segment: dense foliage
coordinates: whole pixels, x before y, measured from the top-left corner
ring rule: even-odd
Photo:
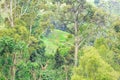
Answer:
[[[0,0],[0,80],[120,80],[120,18],[119,14],[120,7],[115,6],[120,4],[120,0],[105,0],[107,1],[99,0]]]

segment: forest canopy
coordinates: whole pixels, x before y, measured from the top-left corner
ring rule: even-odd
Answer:
[[[120,6],[120,0],[0,0],[0,80],[120,80]]]

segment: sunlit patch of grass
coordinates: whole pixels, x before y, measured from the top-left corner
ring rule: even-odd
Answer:
[[[44,42],[46,46],[46,55],[54,55],[58,47],[62,45],[69,46],[73,44],[73,36],[72,38],[68,38],[69,34],[70,36],[71,34],[63,31],[54,29],[47,37],[43,37],[43,39],[42,39]]]

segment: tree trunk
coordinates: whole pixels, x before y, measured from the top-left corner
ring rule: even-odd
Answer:
[[[78,62],[78,45],[79,44],[75,43],[75,48],[74,59],[75,63],[74,61],[74,66],[77,66]]]
[[[11,80],[15,80],[15,76],[16,68],[15,63],[16,65],[16,54],[14,52],[13,57],[13,66],[11,68]]]
[[[32,25],[30,25],[29,29],[30,33],[30,37],[32,33]]]
[[[68,70],[67,66],[64,66],[65,69],[63,70],[65,70],[66,78],[65,80],[68,80]]]
[[[13,0],[10,0],[10,22],[12,28],[14,26],[13,15]]]
[[[36,78],[36,74],[33,68],[32,72],[33,80],[38,80]]]
[[[74,35],[75,33],[75,44],[74,42],[75,46],[74,59],[74,66],[77,66],[78,62],[78,54],[79,44],[78,40],[79,42],[78,37],[78,10],[75,14],[74,29],[75,31]]]

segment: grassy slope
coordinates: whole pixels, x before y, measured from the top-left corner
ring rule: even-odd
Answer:
[[[71,35],[69,33],[59,30],[54,29],[48,36],[49,37],[45,37],[41,40],[43,40],[46,46],[46,54],[49,55],[54,55],[56,51],[57,48],[62,45],[68,46],[68,47],[73,44],[73,38],[68,38],[68,35]]]

